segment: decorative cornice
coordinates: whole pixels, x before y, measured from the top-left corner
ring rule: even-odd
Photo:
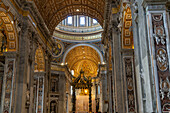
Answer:
[[[147,10],[165,10],[166,8],[166,6],[165,6],[168,1],[169,0],[144,0],[142,4],[144,8],[147,8]]]
[[[8,58],[16,58],[17,56],[17,52],[4,52],[3,55]]]

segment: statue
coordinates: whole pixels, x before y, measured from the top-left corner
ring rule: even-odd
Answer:
[[[0,30],[0,42],[1,52],[2,52],[6,49],[7,39],[6,35],[4,30],[2,30],[4,29]]]

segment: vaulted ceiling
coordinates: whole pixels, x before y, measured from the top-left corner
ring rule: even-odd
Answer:
[[[65,62],[67,62],[68,66],[70,70],[74,70],[75,74],[75,76],[79,76],[78,75],[81,69],[83,69],[83,72],[84,70],[86,76],[91,76],[93,77],[97,75],[98,65],[101,61],[100,62],[100,57],[96,50],[93,49],[93,48],[86,46],[80,46],[78,47],[77,47],[73,49],[67,54]]]
[[[85,15],[94,18],[103,26],[104,16],[105,0],[34,0],[35,3],[39,11],[47,26],[47,27],[51,33],[52,34],[56,26],[64,19],[68,16],[71,15]]]

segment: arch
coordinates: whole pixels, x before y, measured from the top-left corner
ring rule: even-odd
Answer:
[[[17,36],[16,31],[14,25],[15,24],[13,19],[11,18],[13,17],[12,13],[8,12],[7,14],[6,11],[2,6],[0,9],[0,46],[1,50],[0,52],[12,52],[17,51],[18,46],[17,45]]]
[[[36,51],[35,54],[35,59],[34,68],[34,72],[44,72],[45,70],[45,63],[44,54],[42,49],[41,46],[39,46]]]
[[[104,17],[104,13],[105,1],[103,0],[89,0],[85,1],[81,0],[66,0],[58,1],[48,0],[48,2],[43,1],[39,0],[34,0],[35,3],[38,9],[46,24],[50,32],[53,33],[53,31],[58,24],[65,18],[70,15],[83,15],[95,18],[101,25],[101,26],[103,25]]]
[[[50,19],[48,19],[48,23],[47,25],[51,32],[53,32],[55,28],[63,19],[67,18],[67,16],[80,15],[88,16],[92,18],[94,18],[98,21],[101,26],[103,26],[103,15],[102,17],[101,12],[95,10],[94,8],[86,6],[88,8],[84,8],[82,9],[81,8],[85,6],[83,5],[79,6],[79,8],[75,8],[73,10],[69,11],[68,11],[69,7],[75,7],[75,5],[73,6],[68,6],[61,10],[57,11],[52,15]],[[83,10],[78,12],[76,12],[76,9],[79,9]],[[60,13],[62,14],[60,18],[58,15],[58,12],[60,15]],[[84,11],[85,10],[89,9],[88,10],[90,11],[88,12],[89,11]],[[64,13],[66,12],[70,12],[68,13]],[[94,12],[92,13],[88,13],[90,12]]]
[[[73,49],[80,46],[87,46],[92,48],[99,54],[101,63],[104,62],[103,56],[101,52],[100,53],[99,49],[94,46],[90,44],[78,44],[74,45],[67,50],[66,51],[64,54],[62,62],[65,63],[66,57],[69,52]]]

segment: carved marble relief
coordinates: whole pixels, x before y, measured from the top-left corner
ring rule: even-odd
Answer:
[[[5,86],[5,95],[4,100],[3,113],[11,113],[11,107],[12,101],[11,103],[12,97],[13,84],[14,78],[14,60],[8,60],[7,62],[7,66],[5,72],[6,72],[5,77],[6,77]]]
[[[43,113],[43,105],[44,91],[44,78],[42,77],[35,77],[34,80],[34,87],[33,91],[34,95],[33,102],[34,100],[34,112],[37,113]]]
[[[127,100],[128,112],[136,112],[136,106],[135,95],[134,84],[133,69],[132,65],[133,63],[133,59],[130,57],[126,57],[124,58],[125,70],[126,83],[127,91]]]
[[[2,91],[3,79],[3,75],[0,75],[0,104],[1,106],[1,101]]]
[[[1,103],[2,93],[3,85],[4,71],[4,64],[5,60],[4,57],[0,57],[0,105],[1,107]]]
[[[163,19],[165,18],[162,13],[159,14],[153,14],[151,15],[152,19],[153,31],[153,37],[155,44],[155,56],[156,60],[157,68],[159,83],[160,96],[161,102],[162,112],[166,112],[170,111],[170,81],[169,83],[170,77],[168,58],[167,45],[166,39],[165,26],[164,26],[165,24]]]
[[[38,86],[38,78],[34,78],[34,82],[33,93],[33,101],[34,105],[33,112],[36,113],[37,101],[37,96],[38,92],[37,94]]]
[[[43,100],[44,86],[44,79],[43,78],[39,78],[39,83],[38,96],[38,113],[43,113]]]

